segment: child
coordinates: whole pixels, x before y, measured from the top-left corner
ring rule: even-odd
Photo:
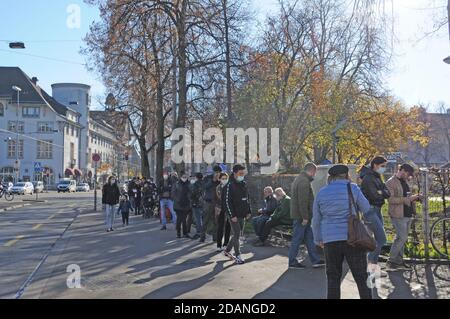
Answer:
[[[128,226],[129,222],[129,214],[130,210],[133,211],[133,209],[130,201],[129,200],[127,195],[123,195],[120,200],[118,212],[121,212],[123,224],[123,226]]]

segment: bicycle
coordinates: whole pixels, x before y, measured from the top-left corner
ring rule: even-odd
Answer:
[[[430,241],[434,250],[444,257],[450,259],[450,217],[441,217],[432,224],[430,232]]]
[[[6,201],[12,201],[14,198],[14,194],[13,194],[9,191],[3,187],[3,188],[0,189],[0,198],[4,196]]]

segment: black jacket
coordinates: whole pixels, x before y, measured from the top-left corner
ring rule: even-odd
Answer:
[[[233,176],[231,176],[228,183],[225,187],[223,196],[225,201],[226,213],[231,217],[245,218],[249,214],[251,214],[251,210],[249,202],[247,185],[245,181],[241,182],[237,182]]]
[[[191,199],[192,207],[195,208],[202,208],[203,206],[203,182],[201,181],[196,181],[191,187]]]
[[[102,204],[115,205],[119,203],[120,195],[120,191],[118,186],[117,183],[113,184],[108,183],[103,186],[102,193]]]
[[[166,179],[168,180],[162,180],[159,182],[158,193],[160,199],[171,199],[172,187],[172,182],[170,178]]]
[[[191,202],[191,190],[189,181],[184,182],[180,180],[174,185],[172,193],[174,205],[174,210],[184,211],[188,211],[192,209]]]
[[[363,193],[368,200],[371,205],[375,206],[380,207],[384,204],[386,199],[390,197],[390,193],[389,191],[381,179],[381,175],[371,169],[364,174],[364,177],[361,185],[361,189]]]
[[[214,181],[214,174],[205,177],[203,182],[204,196],[204,200],[208,202],[213,202],[216,197],[216,188],[220,183],[220,181]]]
[[[264,206],[262,209],[262,214],[269,216],[275,211],[279,204],[274,195],[270,195],[264,199]]]

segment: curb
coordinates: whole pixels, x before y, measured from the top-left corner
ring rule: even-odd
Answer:
[[[0,212],[9,211],[14,209],[21,208],[27,206],[31,206],[31,204],[27,203],[26,204],[22,204],[11,206],[4,208],[0,208]]]

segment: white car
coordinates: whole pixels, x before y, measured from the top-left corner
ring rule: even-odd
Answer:
[[[42,181],[34,181],[33,183],[32,181],[34,188],[34,192],[38,193],[42,193],[44,190],[44,185]]]
[[[88,192],[90,191],[90,187],[88,183],[79,183],[76,188],[76,191],[79,192]]]
[[[32,195],[34,192],[34,187],[32,183],[30,182],[19,182],[15,184],[14,184],[12,188],[11,189],[11,193],[15,194],[19,194],[23,195],[28,194]]]
[[[76,192],[76,182],[75,180],[65,179],[60,181],[59,182],[57,185],[57,191],[58,193],[63,192]]]

